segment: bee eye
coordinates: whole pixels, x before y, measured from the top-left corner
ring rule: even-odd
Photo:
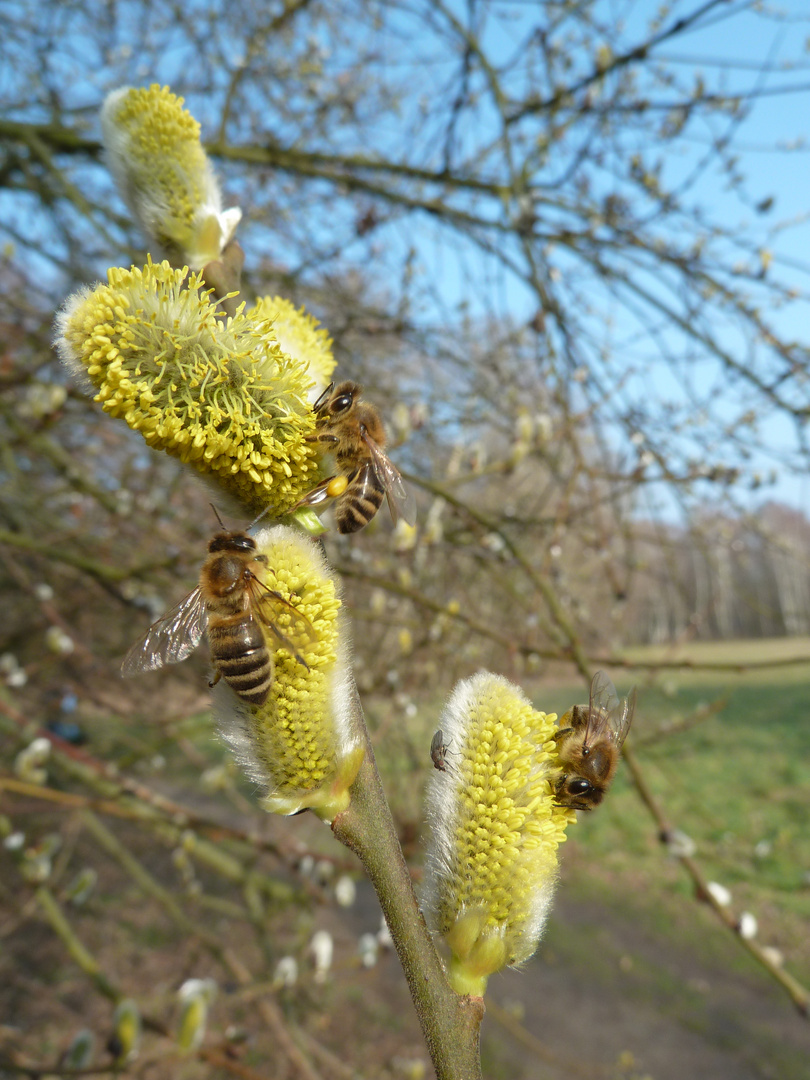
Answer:
[[[353,402],[353,395],[346,393],[347,394],[342,394],[333,400],[330,407],[331,413],[336,413],[344,411],[350,408]]]
[[[588,780],[580,778],[581,779],[572,780],[567,786],[568,793],[571,795],[581,795],[590,791],[592,785]]]

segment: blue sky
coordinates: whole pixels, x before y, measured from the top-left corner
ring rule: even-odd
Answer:
[[[751,251],[739,255],[756,264],[759,252],[771,261],[767,271],[806,296],[810,290],[810,193],[807,186],[810,161],[810,73],[809,69],[810,11],[805,2],[791,0],[777,9],[784,15],[780,23],[767,23],[746,3],[721,5],[706,27],[690,32],[655,52],[683,73],[702,73],[708,83],[729,93],[754,90],[761,95],[738,130],[733,117],[717,117],[702,133],[691,130],[682,141],[671,145],[662,174],[670,181],[690,174],[716,137],[730,134],[739,153],[739,168],[746,178],[737,191],[729,189],[727,176],[715,168],[704,169],[689,195],[693,203],[705,209],[707,218],[724,223],[737,236],[751,239]],[[715,398],[714,410],[730,425],[746,408],[727,388],[728,374],[715,362],[695,362],[686,387],[682,372],[653,357],[649,341],[641,341],[637,326],[605,293],[602,326],[597,315],[592,324],[594,340],[603,333],[606,348],[635,357],[638,373],[627,381],[622,394],[628,401],[653,396],[663,399],[700,402]],[[796,449],[795,431],[781,415],[768,416],[761,410],[758,434],[776,453],[754,458],[766,484],[743,498],[743,505],[754,506],[771,497],[807,510],[810,505],[810,485],[805,474],[777,457]],[[436,231],[425,247],[440,270],[437,300],[449,308],[476,293],[448,241]],[[530,320],[537,307],[536,296],[507,276],[494,278],[481,309],[514,318],[519,323]],[[780,310],[771,308],[763,313],[783,337],[810,344],[810,303],[802,296]],[[601,4],[604,17],[626,20],[625,46],[646,36],[646,22],[660,7],[656,3]],[[728,350],[744,364],[750,343],[724,327],[716,331]],[[677,512],[671,498],[657,488],[659,512],[669,515]],[[722,462],[731,467],[739,462],[731,442],[722,451]],[[560,261],[561,273],[577,273],[575,261]],[[672,332],[663,331],[660,340],[676,349]],[[678,6],[679,15],[699,5]],[[737,13],[731,22],[724,18],[732,8]],[[648,280],[653,293],[661,282]],[[766,483],[777,469],[777,483]]]
[[[784,221],[790,226],[775,230],[766,243],[781,276],[806,295],[810,278],[810,71],[789,69],[788,64],[807,64],[810,44],[809,7],[803,0],[789,0],[774,7],[786,14],[786,23],[763,34],[763,22],[752,14],[743,14],[733,22],[733,33],[724,23],[698,32],[665,54],[691,62],[716,59],[750,65],[747,71],[735,73],[729,67],[727,76],[731,90],[767,62],[774,69],[761,75],[759,88],[763,93],[742,128],[738,142],[747,188],[754,203],[772,197],[773,207],[764,218],[773,226]],[[810,507],[810,485],[807,475],[781,468],[778,482],[767,494],[807,511]],[[784,336],[810,343],[810,306],[806,300],[798,300],[773,317]],[[706,183],[702,186],[701,199],[721,214],[737,209],[723,183]],[[783,419],[773,419],[765,428],[773,446],[786,445],[788,435]],[[747,214],[748,224],[758,225],[756,212]],[[794,87],[789,93],[775,93],[781,87]]]
[[[710,170],[702,174],[692,196],[721,220],[751,232],[773,256],[773,270],[808,292],[810,229],[807,218],[810,109],[810,75],[806,69],[790,70],[783,65],[807,63],[810,31],[806,0],[789,0],[779,6],[785,17],[779,26],[757,17],[749,0],[731,0],[719,6],[712,24],[660,49],[661,55],[683,73],[703,70],[708,80],[717,77],[729,91],[754,84],[764,95],[738,135],[747,202],[727,189],[725,178]],[[206,111],[217,112],[219,100],[194,94],[190,81],[205,82],[206,67],[193,71],[165,11],[147,28],[131,23],[135,6],[123,3],[119,15],[120,48],[114,56],[97,56],[81,46],[85,13],[65,8],[54,27],[53,78],[68,81],[69,105],[85,111],[92,135],[95,111],[110,85],[167,81],[184,94],[209,135]],[[535,313],[538,301],[517,279],[478,262],[470,275],[458,255],[458,242],[426,215],[410,216],[379,229],[365,264],[384,292],[393,288],[413,244],[425,269],[422,316],[437,325],[454,316],[462,299],[475,317],[500,316],[524,325]],[[651,390],[660,397],[684,395],[681,378],[662,362],[653,362],[650,342],[639,342],[636,329],[606,293],[588,328],[596,351],[600,341],[637,362],[639,373],[627,382],[624,393],[641,401]],[[401,21],[402,40],[391,34],[381,50],[379,75],[417,85],[428,95],[443,84],[457,60],[441,50],[441,38],[407,47],[408,25]],[[418,95],[409,99],[412,115],[381,111],[370,130],[377,146],[394,150],[406,161],[411,149],[401,136],[412,120],[421,152],[440,136],[435,117],[418,124]],[[660,5],[652,0],[604,1],[595,8],[607,23],[626,22],[622,45],[638,41]],[[515,18],[490,30],[494,50],[506,55],[537,8],[517,2],[508,7]],[[785,468],[776,486],[751,494],[751,502],[774,496],[807,508],[808,484],[795,470]],[[685,173],[706,150],[709,129],[693,138],[692,132],[672,150],[665,167],[672,176]],[[810,340],[810,310],[804,300],[772,314],[781,332],[804,342]],[[333,197],[326,199],[307,228],[329,230],[342,213],[343,235],[350,234],[355,208]],[[282,251],[273,222],[249,222],[239,235],[258,250],[269,244],[294,266],[298,253]],[[145,70],[130,41],[158,39],[162,23],[165,47],[153,69]],[[723,373],[709,366],[699,370],[697,391],[723,391]],[[789,435],[783,421],[763,421],[763,431],[775,447]],[[459,137],[474,140],[493,118],[483,107],[479,119]],[[268,107],[266,129],[282,139],[288,134]],[[20,194],[15,192],[13,211],[3,210],[7,221],[19,221]],[[580,273],[559,251],[555,256],[564,272]],[[245,46],[239,35],[224,42],[225,53]],[[29,99],[23,83],[16,91],[22,114]],[[226,202],[238,198],[238,187],[230,187],[225,166]],[[728,337],[728,345],[743,357],[747,343]],[[754,206],[769,197],[774,201],[769,213],[758,213]],[[676,15],[698,8],[700,0],[676,6]],[[47,117],[47,94],[34,114],[35,120]],[[574,56],[575,70],[586,70],[590,57]],[[800,88],[787,94],[766,95],[785,84]],[[308,99],[302,90],[298,106],[305,117]],[[374,113],[375,103],[360,100],[358,108]],[[448,5],[461,15],[467,6],[451,1]],[[337,150],[344,132],[330,132]],[[773,228],[780,221],[792,221],[790,229]],[[731,11],[738,13],[730,23],[721,17]],[[200,8],[209,14],[214,6],[204,2]],[[185,57],[183,70],[178,72],[178,56]],[[293,46],[299,53],[305,45],[297,39]],[[30,18],[21,7],[18,22]],[[728,416],[736,409],[729,397]],[[773,70],[758,74],[767,62]],[[356,240],[355,254],[364,241]]]

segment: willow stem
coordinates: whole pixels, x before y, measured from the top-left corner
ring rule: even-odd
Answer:
[[[353,704],[357,725],[362,728],[366,742],[366,757],[351,790],[351,802],[347,810],[335,818],[332,828],[336,837],[358,855],[378,895],[387,924],[402,965],[435,1069],[437,1080],[481,1080],[479,1034],[484,1011],[483,999],[457,995],[450,987],[415,897],[409,872],[401,851],[391,813],[385,798],[357,693],[353,687]]]

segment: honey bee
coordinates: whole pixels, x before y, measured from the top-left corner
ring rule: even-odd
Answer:
[[[589,705],[575,705],[561,717],[559,729],[554,737],[557,742],[557,751],[563,774],[554,787],[557,804],[580,810],[591,810],[601,802],[615,774],[622,746],[632,721],[636,702],[636,688],[632,690],[628,698],[620,701],[614,686],[605,672],[599,671],[592,677]]]
[[[150,627],[142,638],[130,648],[122,664],[124,678],[184,660],[199,644],[206,633],[216,674],[212,686],[222,677],[239,697],[251,705],[262,706],[267,700],[273,680],[273,660],[264,634],[263,627],[303,666],[308,667],[290,639],[274,622],[274,616],[288,614],[295,631],[310,637],[314,632],[309,620],[277,592],[267,587],[258,575],[267,565],[267,557],[257,553],[255,541],[244,531],[227,531],[220,521],[223,530],[215,535],[208,544],[208,555],[202,567],[197,587]]]
[[[356,532],[369,523],[379,509],[385,495],[394,523],[401,516],[410,524],[415,523],[415,507],[399,472],[384,452],[386,438],[383,424],[376,406],[359,401],[363,388],[355,382],[346,381],[336,385],[330,384],[313,406],[318,427],[308,440],[323,444],[334,452],[338,475],[330,477],[320,483],[296,504],[293,509],[318,506],[330,498],[336,498],[336,516],[338,531],[344,534]]]
[[[444,742],[444,734],[442,729],[438,729],[433,736],[431,743],[430,752],[434,767],[438,770],[444,772],[448,770],[448,764],[446,760],[447,753],[453,753]]]

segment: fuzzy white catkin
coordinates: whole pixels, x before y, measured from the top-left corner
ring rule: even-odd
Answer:
[[[310,942],[309,950],[313,957],[315,970],[314,978],[316,982],[321,983],[325,982],[332,963],[334,946],[332,936],[328,931],[320,930],[315,933]]]
[[[290,987],[294,986],[298,978],[298,964],[294,957],[290,956],[286,956],[281,958],[277,964],[274,972],[273,981],[274,986],[279,987]]]
[[[707,891],[717,904],[724,907],[731,903],[732,895],[729,889],[717,882],[709,882],[707,885]]]

